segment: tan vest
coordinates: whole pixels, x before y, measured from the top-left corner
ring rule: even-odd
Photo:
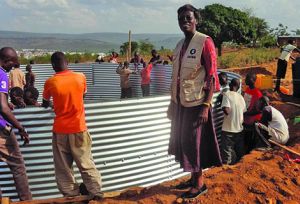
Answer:
[[[203,89],[205,81],[206,73],[205,69],[203,65],[201,65],[201,58],[203,46],[205,41],[208,36],[198,32],[196,32],[190,42],[185,54],[182,58],[181,64],[179,64],[180,52],[184,42],[184,38],[179,42],[176,47],[173,56],[173,68],[171,88],[171,100],[177,103],[176,97],[177,95],[177,83],[178,73],[180,66],[181,66],[180,73],[180,101],[183,106],[187,107],[191,107],[199,105],[203,103],[205,97],[205,93]]]

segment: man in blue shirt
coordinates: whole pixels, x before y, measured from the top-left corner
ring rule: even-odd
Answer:
[[[8,47],[4,47],[0,49],[0,161],[7,163],[12,172],[16,187],[17,192],[20,200],[31,200],[32,196],[29,188],[24,161],[20,151],[18,142],[14,133],[11,128],[14,127],[18,130],[22,140],[24,140],[24,145],[29,143],[29,136],[24,128],[15,117],[11,111],[8,104],[8,92],[9,80],[6,72],[9,72],[11,69],[19,64],[18,59],[17,52],[12,48]]]

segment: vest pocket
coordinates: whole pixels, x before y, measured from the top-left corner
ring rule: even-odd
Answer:
[[[182,83],[182,91],[184,95],[184,98],[186,102],[193,102],[202,99],[203,95],[203,83],[199,82],[201,81],[191,80],[183,80]]]

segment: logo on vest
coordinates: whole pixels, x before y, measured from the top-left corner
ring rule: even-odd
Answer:
[[[192,55],[188,55],[187,58],[190,58],[195,59],[196,58],[195,54],[196,52],[196,48],[195,50],[194,48],[190,50],[190,54]]]
[[[190,52],[190,54],[194,55],[196,53],[196,49],[191,49]]]

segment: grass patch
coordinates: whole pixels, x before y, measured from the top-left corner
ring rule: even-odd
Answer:
[[[224,69],[231,67],[240,67],[253,66],[273,61],[275,58],[279,56],[279,50],[274,48],[249,48],[245,49],[239,49],[238,51],[225,53],[220,57],[218,57],[218,67]]]
[[[91,53],[85,53],[83,54],[65,54],[66,57],[69,63],[73,63],[77,62],[79,63],[90,62],[94,62],[96,59],[96,55],[92,55]],[[33,57],[34,58],[28,59],[27,59],[21,56],[20,59],[20,63],[23,64],[29,64],[29,62],[30,60],[34,60],[36,64],[51,64],[51,55],[49,54],[46,55]]]

